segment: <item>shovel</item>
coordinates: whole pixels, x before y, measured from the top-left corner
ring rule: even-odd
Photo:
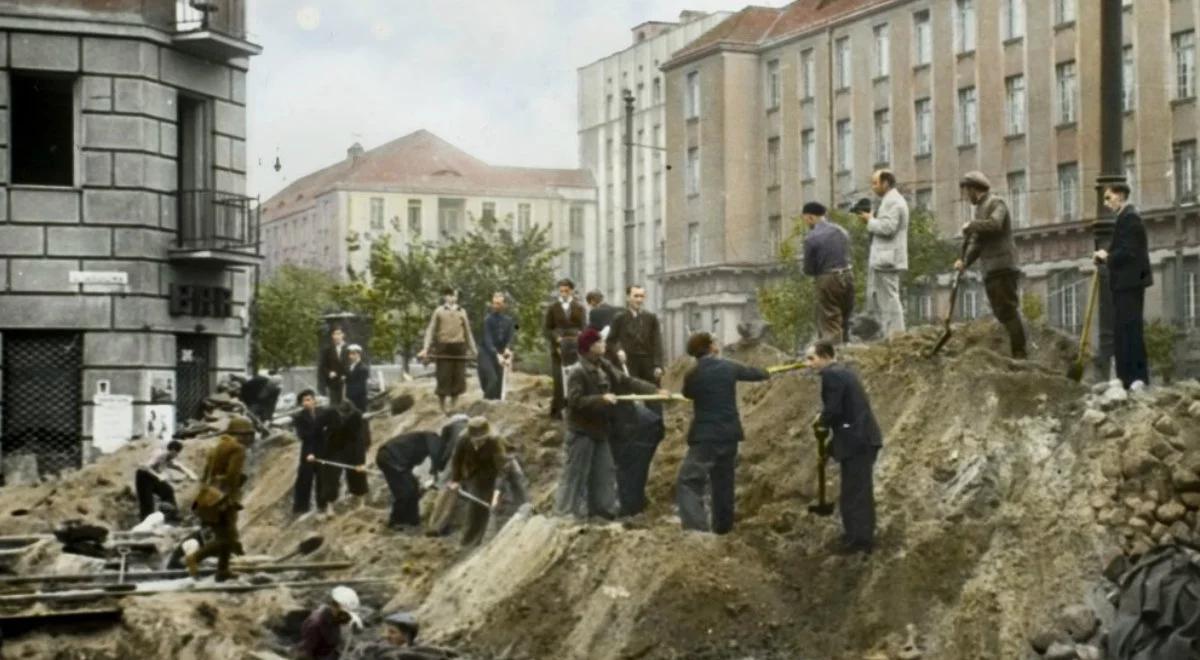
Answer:
[[[282,563],[296,556],[310,554],[318,549],[323,545],[324,537],[319,535],[314,535],[303,540],[292,552],[282,556],[275,560],[275,563]]]
[[[810,513],[820,516],[829,516],[833,514],[834,510],[834,504],[826,501],[826,476],[827,444],[824,438],[819,434],[814,426],[814,436],[816,434],[818,458],[818,503],[806,507]]]
[[[765,369],[768,373],[773,375],[779,373],[802,369],[806,368],[807,366],[805,362],[796,362],[792,363],[769,366]]]
[[[1081,382],[1084,370],[1084,364],[1087,354],[1091,335],[1090,331],[1099,292],[1099,267],[1097,267],[1091,279],[1089,294],[1089,300],[1081,333],[1077,359],[1070,365],[1066,377],[1075,382]]]
[[[951,324],[952,319],[957,300],[957,296],[966,268],[956,273],[950,296],[950,300],[949,309],[946,315],[944,323],[944,331],[940,338],[927,357],[932,358],[943,348],[950,338],[952,333]],[[970,240],[968,236],[964,238],[960,259],[965,259],[967,248]]]

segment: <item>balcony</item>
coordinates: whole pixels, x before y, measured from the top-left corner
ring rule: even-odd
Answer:
[[[262,47],[248,41],[245,26],[245,0],[176,0],[174,45],[180,50],[209,60],[223,62],[238,57],[248,57],[261,54]]]
[[[206,190],[180,191],[178,198],[178,237],[176,245],[169,249],[169,258],[174,263],[227,266],[250,266],[260,263],[262,259],[259,250],[259,208],[257,198]]]

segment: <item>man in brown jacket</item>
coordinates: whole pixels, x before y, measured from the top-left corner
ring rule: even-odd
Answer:
[[[486,418],[477,415],[468,421],[465,441],[460,441],[455,448],[450,467],[451,471],[447,495],[439,499],[434,516],[434,527],[439,533],[448,530],[458,497],[454,497],[461,491],[475,498],[467,502],[466,524],[463,531],[462,544],[465,548],[476,545],[483,540],[492,511],[500,504],[501,484],[515,464],[508,460],[500,441],[493,432]],[[491,506],[485,506],[479,502],[487,502]]]
[[[587,311],[574,297],[575,284],[569,279],[563,279],[558,282],[558,297],[547,307],[544,320],[543,331],[549,345],[554,385],[550,416],[557,420],[566,406],[565,380],[563,374],[565,368],[575,363],[578,358],[576,339],[586,325]]]
[[[980,260],[987,297],[994,314],[1009,334],[1012,358],[1026,359],[1026,335],[1020,314],[1019,281],[1021,275],[1012,234],[1012,222],[1005,201],[990,193],[990,182],[982,172],[970,171],[961,179],[960,184],[965,196],[975,207],[975,219],[963,227],[964,240],[966,244],[965,259],[956,260],[954,267],[960,272]]]
[[[646,296],[644,287],[634,284],[626,288],[627,308],[618,313],[612,322],[607,340],[620,363],[615,365],[618,369],[624,367],[630,376],[652,383],[660,382],[663,371],[663,351],[659,321],[654,314],[643,309]]]
[[[243,471],[247,447],[253,444],[255,432],[252,422],[245,417],[234,417],[229,421],[226,432],[209,452],[201,481],[201,489],[193,506],[199,518],[213,533],[214,538],[186,558],[187,569],[193,578],[198,576],[200,561],[211,556],[218,556],[218,565],[216,578],[218,582],[231,578],[230,557],[235,551],[241,553],[237,527],[238,512],[242,507],[240,501],[241,491],[245,478]]]
[[[466,389],[466,363],[478,353],[466,312],[457,303],[457,291],[448,287],[442,290],[443,302],[433,313],[425,333],[423,350],[417,355],[422,361],[433,359],[436,363],[436,392],[442,412],[447,412],[446,398],[450,397],[452,409],[456,404],[457,399]]]

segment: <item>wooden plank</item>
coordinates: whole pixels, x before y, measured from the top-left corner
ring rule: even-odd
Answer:
[[[355,564],[345,561],[334,562],[300,562],[280,564],[233,564],[234,571],[274,573],[296,571],[322,572],[352,568]],[[0,585],[65,582],[88,582],[119,578],[119,572],[111,572],[64,574],[43,574],[8,576],[0,577]],[[140,580],[182,578],[188,576],[187,570],[176,570],[144,571],[126,571],[124,580],[131,582]],[[216,573],[216,568],[202,568],[200,572],[203,576]]]
[[[123,615],[123,609],[116,606],[108,607],[75,609],[30,613],[8,614],[0,614],[0,630],[7,639],[12,637],[44,626],[65,625],[77,626],[81,624],[102,623],[119,623]]]
[[[307,588],[378,583],[404,579],[401,575],[375,578],[352,578],[337,580],[314,580],[281,582],[257,584],[223,583],[161,586],[156,588],[140,588],[136,591],[120,592],[112,592],[101,589],[86,589],[57,592],[35,592],[0,595],[0,605],[5,605],[44,602],[94,601],[109,598],[121,598],[135,596],[147,596],[168,593],[210,593],[214,592],[237,593],[271,589],[280,587],[295,588]]]

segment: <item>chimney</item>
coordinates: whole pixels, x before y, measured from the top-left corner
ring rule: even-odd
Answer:
[[[708,14],[704,11],[692,10],[684,10],[680,12],[679,19],[679,23],[684,24],[704,17]]]
[[[355,160],[363,155],[365,151],[361,144],[356,141],[347,151],[347,158],[352,161]]]

